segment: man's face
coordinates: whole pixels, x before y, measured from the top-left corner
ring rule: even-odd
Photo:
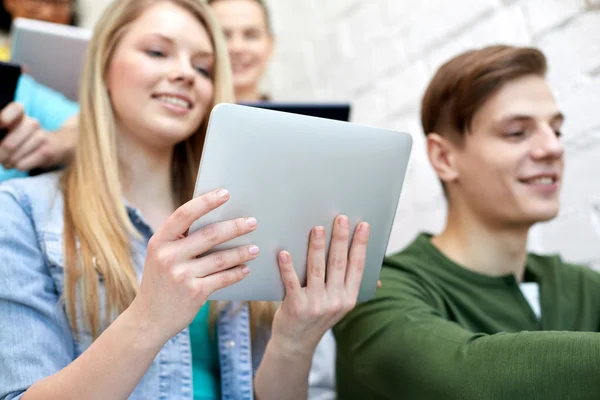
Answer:
[[[506,84],[480,108],[474,116],[470,132],[465,134],[463,145],[454,147],[455,180],[448,182],[450,200],[463,203],[478,216],[489,223],[506,226],[520,226],[548,220],[556,216],[559,209],[559,196],[563,167],[563,147],[559,139],[563,119],[549,87],[543,77],[531,75],[516,79]]]
[[[23,18],[34,19],[49,22],[64,24],[69,24],[73,14],[73,0],[3,0],[5,9],[11,14],[12,18]]]

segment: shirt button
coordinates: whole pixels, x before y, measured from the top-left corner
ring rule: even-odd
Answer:
[[[236,341],[230,340],[228,341],[227,341],[225,345],[227,347],[225,348],[230,348],[234,347],[236,343],[234,342]]]

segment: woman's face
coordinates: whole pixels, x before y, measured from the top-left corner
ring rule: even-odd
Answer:
[[[107,71],[106,84],[116,117],[119,133],[128,135],[142,145],[157,149],[169,148],[191,136],[197,130],[209,111],[214,92],[212,79],[214,62],[213,47],[207,29],[187,10],[168,2],[160,2],[150,7],[136,20],[131,24],[117,46]]]
[[[4,0],[4,7],[13,19],[18,18],[26,18],[61,24],[70,24],[73,13],[73,0]]]
[[[222,28],[227,41],[230,59],[232,64],[233,80],[236,93],[256,89],[271,57],[273,45],[273,39],[267,28],[267,22],[265,18],[265,13],[260,4],[253,0],[221,0],[210,4]]]

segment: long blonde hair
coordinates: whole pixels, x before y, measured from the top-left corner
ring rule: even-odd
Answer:
[[[129,26],[151,5],[167,1],[185,9],[198,19],[207,30],[213,44],[215,59],[213,79],[214,91],[213,105],[224,102],[233,102],[234,98],[227,48],[221,31],[207,6],[199,0],[115,0],[107,8],[97,24],[88,48],[80,88],[79,142],[72,161],[61,178],[64,197],[64,213],[65,297],[67,309],[74,331],[78,331],[77,298],[83,301],[83,316],[94,337],[98,336],[105,325],[117,313],[123,312],[133,301],[139,286],[130,248],[130,239],[139,235],[130,220],[123,202],[123,191],[119,176],[115,118],[105,84],[105,75],[117,46]],[[178,205],[192,199],[194,186],[207,127],[208,114],[195,133],[175,147],[172,168],[172,186]],[[272,303],[254,302],[250,305],[253,331],[257,325],[272,321],[273,309]],[[100,275],[104,281],[106,296],[105,301],[100,301],[98,289]],[[101,304],[104,304],[104,319],[101,318]],[[213,306],[212,314],[216,315],[218,308]]]

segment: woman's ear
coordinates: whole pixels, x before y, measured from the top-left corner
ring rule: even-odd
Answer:
[[[458,178],[459,174],[456,163],[456,153],[458,149],[453,145],[451,141],[439,134],[435,133],[429,133],[426,140],[427,146],[427,152],[429,160],[433,168],[442,182],[447,183],[454,181]]]
[[[276,40],[273,34],[270,34],[269,37],[268,57],[267,61],[270,62],[270,61],[273,57],[273,56],[275,49],[276,42],[274,41]]]

